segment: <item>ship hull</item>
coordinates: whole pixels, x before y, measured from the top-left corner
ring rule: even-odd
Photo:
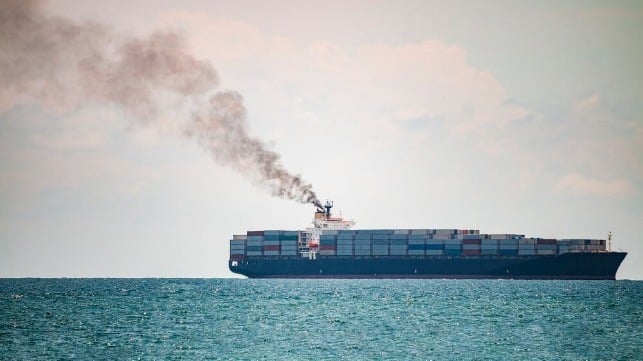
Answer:
[[[594,253],[568,253],[560,255],[513,256],[436,256],[414,257],[408,256],[392,257],[365,257],[361,258],[351,257],[342,258],[337,256],[319,257],[314,260],[299,258],[283,258],[249,257],[241,260],[229,261],[230,271],[252,278],[327,278],[366,279],[370,278],[427,279],[433,278],[446,279],[555,279],[614,280],[618,269],[626,254],[625,252],[596,252]]]

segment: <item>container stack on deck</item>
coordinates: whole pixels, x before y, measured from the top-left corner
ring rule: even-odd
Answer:
[[[246,235],[233,235],[233,239],[230,242],[230,260],[236,260],[241,259],[245,256],[251,257],[264,256],[297,256],[298,252],[299,231],[267,230],[265,231],[248,231]]]
[[[566,239],[560,240],[536,238],[527,238],[518,234],[482,234],[477,230],[441,229],[378,229],[374,230],[325,230],[319,240],[319,257],[393,257],[464,256],[517,256],[554,255],[572,252],[601,252],[606,250],[606,240]],[[234,235],[230,243],[230,260],[236,260],[246,257],[292,257],[298,255],[298,242],[306,238],[306,234],[299,231],[268,230],[264,231],[248,231],[246,235]]]

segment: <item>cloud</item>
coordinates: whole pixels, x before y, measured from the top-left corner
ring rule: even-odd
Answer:
[[[306,42],[296,41],[296,37],[271,36],[250,24],[237,20],[210,16],[200,13],[179,11],[166,13],[158,19],[161,24],[186,31],[191,47],[203,56],[215,60],[222,70],[220,74],[231,82],[237,82],[241,88],[269,87],[273,98],[281,93],[287,97],[295,113],[305,117],[307,121],[315,121],[315,116],[326,124],[330,121],[346,124],[359,122],[370,127],[381,127],[387,130],[392,126],[399,127],[409,120],[440,118],[447,122],[452,131],[469,134],[505,126],[512,121],[525,116],[529,111],[511,101],[503,85],[488,71],[477,68],[469,63],[465,48],[433,39],[398,45],[380,43],[345,46],[323,39]],[[332,111],[331,119],[323,119]],[[316,106],[321,103],[326,109]]]
[[[575,115],[581,116],[586,114],[596,109],[600,102],[600,98],[598,94],[593,94],[588,97],[579,100],[574,103],[572,108]]]
[[[562,192],[580,195],[603,196],[626,196],[635,194],[635,188],[627,179],[617,178],[606,180],[602,180],[577,173],[570,173],[560,178],[556,185],[557,190]]]

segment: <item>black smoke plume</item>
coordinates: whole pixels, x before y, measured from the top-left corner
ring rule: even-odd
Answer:
[[[121,35],[103,24],[89,22],[77,23],[65,18],[48,16],[43,13],[41,3],[33,0],[0,2],[0,111],[4,111],[19,103],[35,102],[46,108],[69,110],[89,102],[99,104],[116,104],[142,124],[152,126],[159,123],[159,94],[169,93],[180,97],[192,105],[194,99],[210,98],[179,122],[182,134],[197,141],[218,163],[232,167],[254,182],[266,188],[275,196],[321,206],[310,184],[285,169],[278,154],[271,150],[259,139],[248,134],[246,124],[246,113],[241,95],[232,91],[215,91],[219,81],[216,72],[209,62],[199,60],[187,52],[185,43],[181,36],[171,31],[160,31],[143,38]]]

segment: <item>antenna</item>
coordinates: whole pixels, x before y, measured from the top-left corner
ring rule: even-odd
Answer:
[[[608,234],[608,251],[612,252],[611,251],[611,242],[612,238],[612,234],[611,230]]]

